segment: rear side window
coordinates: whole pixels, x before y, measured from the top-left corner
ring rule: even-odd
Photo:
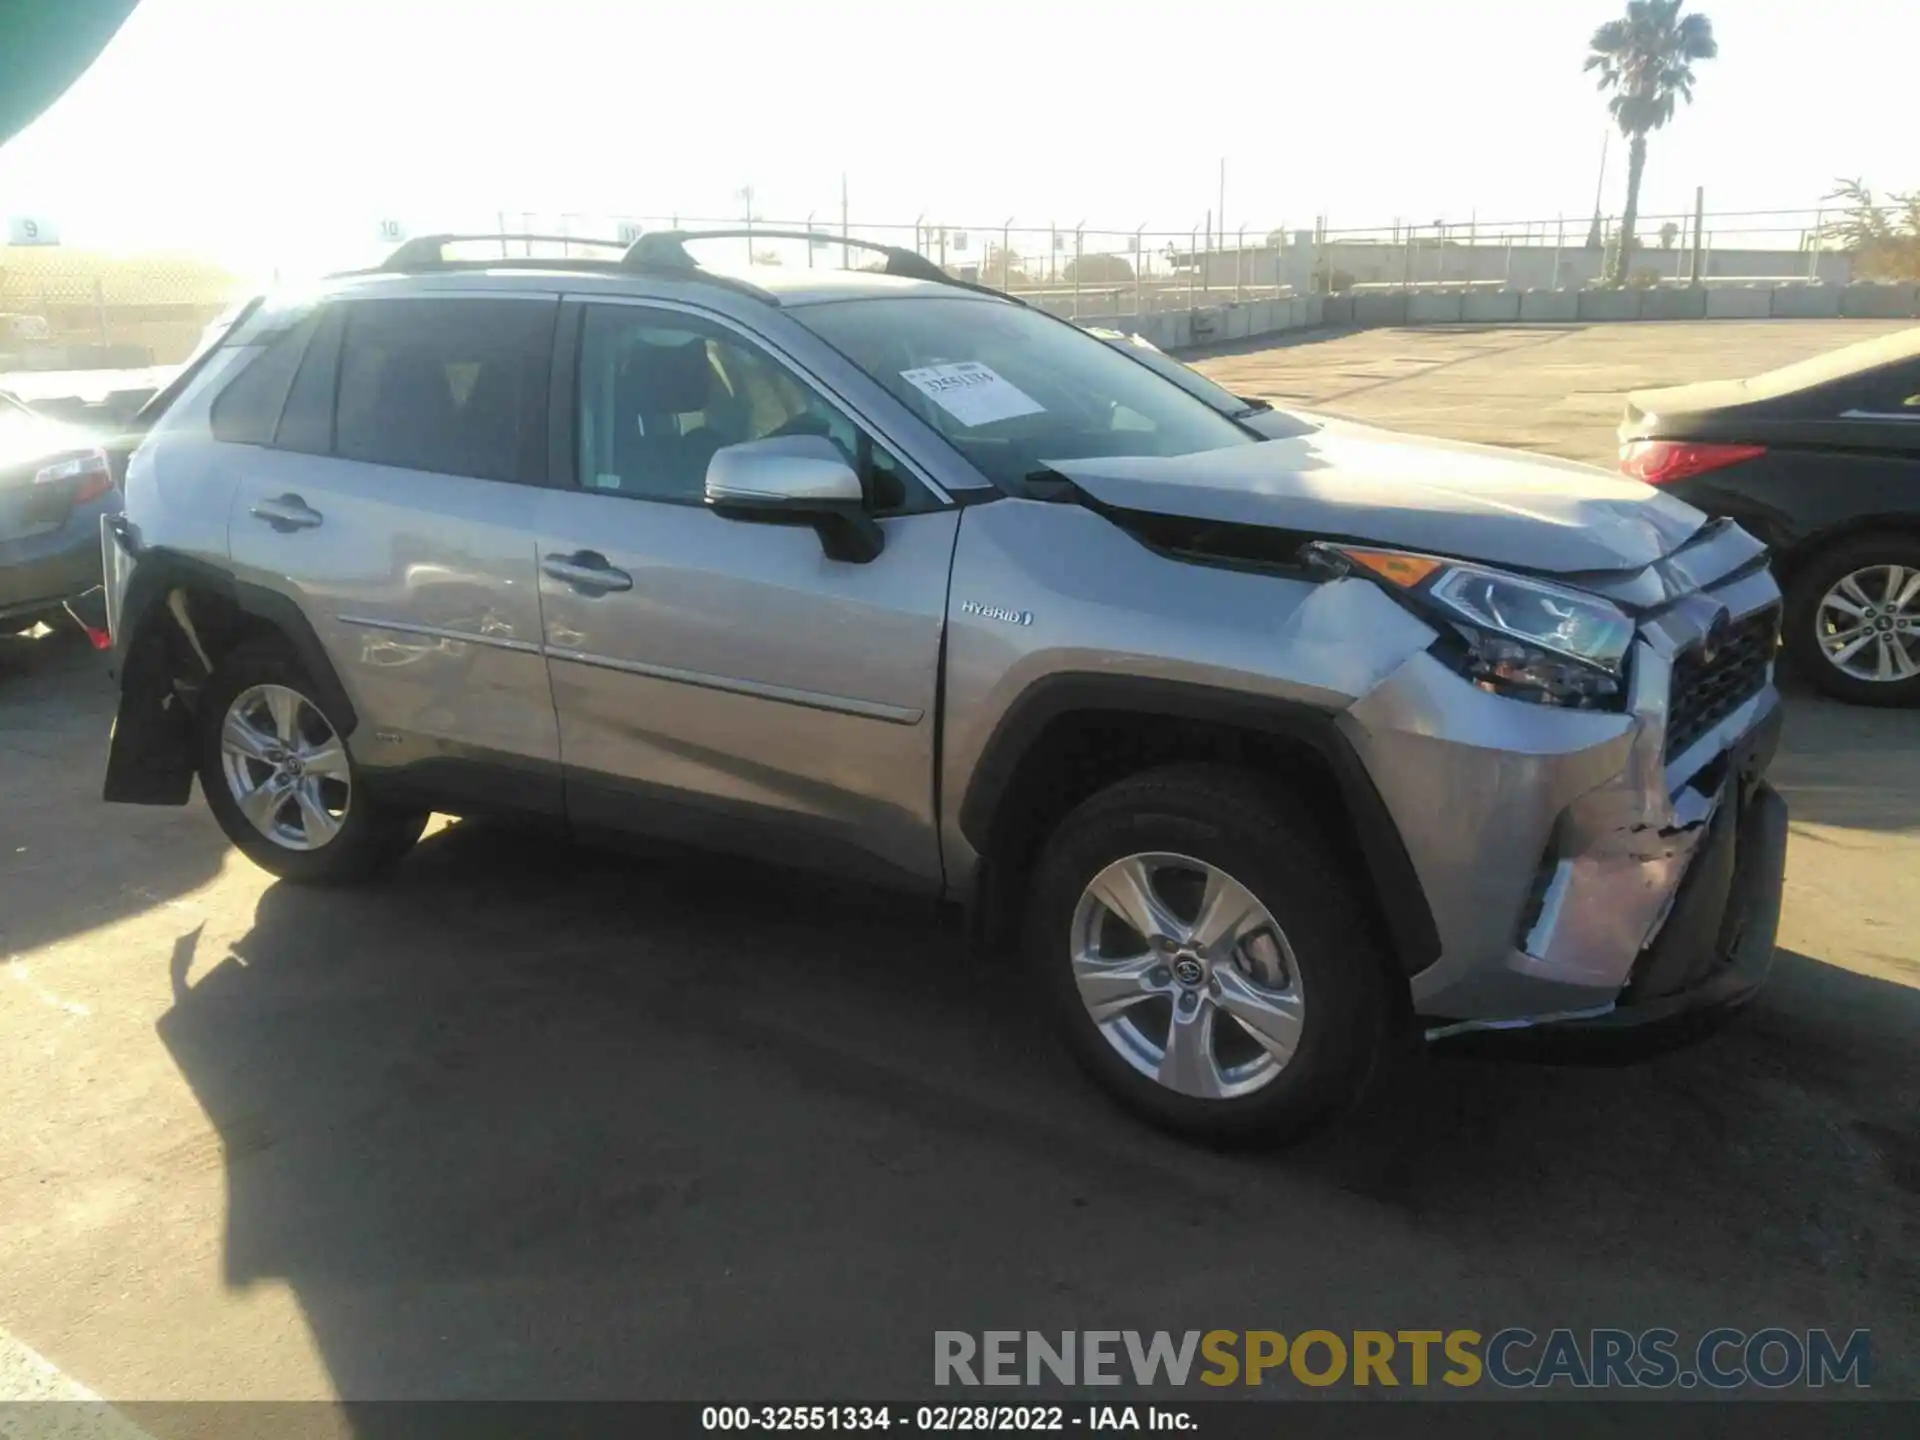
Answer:
[[[322,312],[317,328],[307,344],[284,408],[273,443],[277,448],[321,455],[330,454],[332,446],[334,397],[343,309],[336,304]]]
[[[217,439],[227,442],[260,445],[271,444],[290,390],[318,320],[317,313],[270,340],[261,353],[255,356],[215,399],[210,414],[212,432]]]
[[[545,470],[545,408],[556,303],[542,299],[453,297],[397,299],[346,304],[338,373],[333,452],[344,458],[382,465],[495,480],[539,482]]]

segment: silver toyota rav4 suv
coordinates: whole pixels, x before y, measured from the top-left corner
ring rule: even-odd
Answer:
[[[1764,779],[1780,723],[1773,677],[1779,594],[1758,542],[1646,486],[1568,462],[1260,412],[1041,312],[884,246],[875,270],[702,269],[683,234],[658,233],[603,258],[459,259],[460,236],[409,241],[382,267],[252,306],[178,378],[129,464],[123,513],[102,523],[120,700],[105,781],[109,801],[184,804],[194,777],[227,836],[259,865],[292,881],[348,881],[382,870],[419,838],[428,813],[521,812],[868,878],[959,903],[978,944],[1022,947],[1033,987],[1078,1058],[1120,1098],[1164,1125],[1213,1137],[1292,1136],[1351,1102],[1397,1037],[1487,1028],[1617,1029],[1737,1005],[1769,967],[1784,869],[1785,806]]]

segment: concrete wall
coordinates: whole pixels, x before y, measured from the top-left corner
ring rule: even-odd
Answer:
[[[1512,289],[1581,287],[1599,281],[1604,253],[1583,247],[1584,231],[1565,245],[1555,246],[1549,237],[1510,245],[1483,237],[1476,243],[1438,243],[1430,237],[1411,243],[1332,241],[1316,248],[1307,235],[1286,246],[1234,248],[1202,254],[1193,272],[1197,285],[1231,293],[1236,286],[1263,288],[1290,283],[1298,291],[1310,290],[1314,264],[1346,273],[1358,284],[1426,284],[1502,282]],[[1852,280],[1852,256],[1836,251],[1813,256],[1802,250],[1708,250],[1702,254],[1704,279],[1816,280],[1845,285]],[[1677,246],[1671,249],[1637,247],[1632,271],[1652,271],[1665,282],[1686,279],[1692,252]],[[1183,285],[1189,267],[1177,267],[1173,273]]]
[[[1812,284],[1784,282],[1692,288],[1433,291],[1379,290],[1226,303],[1139,315],[1124,313],[1078,317],[1083,324],[1140,334],[1165,351],[1252,339],[1289,330],[1318,327],[1389,327],[1432,324],[1601,323],[1674,320],[1855,317],[1920,319],[1920,284]]]

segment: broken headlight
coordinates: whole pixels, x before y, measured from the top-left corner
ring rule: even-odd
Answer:
[[[1478,565],[1414,553],[1318,543],[1309,549],[1314,560],[1374,579],[1440,629],[1445,640],[1435,651],[1483,690],[1537,703],[1582,708],[1621,709],[1626,691],[1625,663],[1636,630],[1632,619],[1608,600],[1582,591]]]

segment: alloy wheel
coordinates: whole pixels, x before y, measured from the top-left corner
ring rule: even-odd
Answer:
[[[1094,876],[1082,893],[1071,920],[1070,963],[1081,1000],[1106,1041],[1134,1070],[1179,1093],[1201,1099],[1231,1099],[1255,1092],[1275,1080],[1298,1050],[1304,1018],[1303,986],[1292,948],[1270,913],[1248,888],[1216,865],[1172,853],[1141,853],[1118,859]]]
[[[351,772],[343,744],[323,714],[296,691],[278,684],[261,684],[244,691],[230,704],[220,732],[222,770],[232,798],[245,818],[270,841],[291,851],[318,850],[336,837],[346,820],[352,796]]]
[[[1920,569],[1894,564],[1867,566],[1842,577],[1824,594],[1816,608],[1814,621],[1817,644],[1830,663],[1855,680],[1884,683],[1908,680],[1920,674]]]

